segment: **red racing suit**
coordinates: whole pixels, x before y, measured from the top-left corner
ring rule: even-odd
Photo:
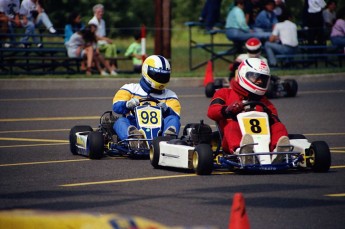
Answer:
[[[230,115],[225,112],[225,110],[227,107],[235,102],[241,102],[244,100],[249,101],[253,100],[258,101],[264,104],[272,112],[269,118],[270,126],[271,139],[270,146],[270,151],[273,151],[276,146],[277,142],[281,136],[288,136],[287,130],[284,124],[281,123],[278,117],[277,109],[275,107],[265,96],[258,96],[251,93],[246,90],[239,85],[237,81],[231,79],[231,88],[224,88],[217,90],[212,99],[207,114],[209,118],[217,122],[219,129],[223,135],[222,146],[224,151],[227,152],[232,153],[240,146],[240,142],[242,138],[242,134],[237,120],[235,115]],[[262,106],[256,106],[255,110],[259,111],[263,111]]]

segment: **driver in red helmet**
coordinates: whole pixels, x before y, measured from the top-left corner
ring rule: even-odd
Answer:
[[[223,150],[231,154],[239,152],[239,147],[246,144],[254,143],[252,136],[247,134],[243,136],[240,129],[239,124],[236,117],[238,113],[243,112],[243,102],[256,101],[263,103],[270,111],[269,118],[271,138],[270,145],[270,151],[285,151],[284,147],[278,147],[290,144],[286,127],[279,121],[277,110],[273,104],[269,101],[265,95],[270,81],[270,69],[266,62],[258,58],[248,58],[241,63],[238,69],[236,80],[231,80],[230,84],[231,84],[230,88],[222,88],[216,91],[209,106],[207,115],[211,119],[217,122],[220,130],[223,134],[222,143]],[[253,145],[242,148],[242,153],[253,153]],[[253,157],[244,157],[245,164],[253,164]],[[283,159],[279,156],[273,155],[273,163],[278,163]],[[256,105],[255,110],[262,111],[262,107]]]
[[[266,58],[261,55],[262,45],[261,41],[258,39],[254,37],[249,39],[248,39],[245,44],[246,49],[247,53],[243,53],[238,56],[234,62],[235,63],[231,63],[229,67],[230,72],[229,77],[229,81],[233,78],[235,77],[236,71],[241,63],[243,61],[249,58],[258,58],[268,63]]]

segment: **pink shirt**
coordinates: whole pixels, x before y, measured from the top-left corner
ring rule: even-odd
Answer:
[[[345,35],[345,20],[341,19],[338,19],[332,28],[331,37],[340,36],[344,37]]]

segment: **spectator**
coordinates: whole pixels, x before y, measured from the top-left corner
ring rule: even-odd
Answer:
[[[275,7],[273,11],[277,17],[278,21],[279,19],[279,18],[282,14],[282,12],[286,9],[285,0],[275,0]]]
[[[71,13],[70,14],[68,18],[68,24],[65,25],[65,31],[64,29],[65,35],[64,39],[65,43],[69,40],[73,33],[77,32],[85,28],[85,24],[81,22],[81,16],[79,12],[75,11]]]
[[[16,40],[14,36],[11,35],[14,33],[14,27],[19,27],[22,25],[21,24],[19,16],[20,2],[19,0],[0,0],[0,33],[7,34],[9,34],[10,41],[13,43]],[[2,35],[0,39],[3,44],[2,45],[7,48],[12,46],[12,44],[8,43],[3,43],[4,41],[5,42],[7,37]]]
[[[93,24],[97,25],[97,26],[96,36],[104,38],[98,41],[99,50],[105,55],[106,61],[113,69],[116,69],[116,66],[115,61],[110,61],[106,59],[112,58],[116,58],[117,56],[117,48],[116,46],[111,39],[106,37],[106,26],[105,22],[103,18],[104,12],[104,6],[101,4],[96,4],[93,8],[94,17],[90,20],[88,24]]]
[[[278,20],[274,12],[273,11],[275,6],[275,2],[272,0],[266,0],[266,1],[264,5],[264,9],[260,11],[255,20],[253,27],[255,31],[264,31],[271,32],[273,28],[273,27],[278,21]]]
[[[324,0],[305,0],[305,4],[307,4],[306,9],[307,9],[306,16],[306,25],[308,28],[308,44],[311,45],[324,45],[325,43],[323,28],[323,22],[322,11],[326,4]]]
[[[143,59],[142,61],[142,57],[143,58],[141,54],[141,36],[138,32],[138,34],[135,34],[134,37],[135,41],[128,47],[124,55],[127,57],[132,57],[133,69],[135,73],[140,73],[141,71]]]
[[[329,0],[327,3],[326,7],[322,12],[324,22],[325,36],[326,39],[330,39],[329,38],[331,31],[336,19],[336,8],[337,4],[335,0]]]
[[[298,45],[297,28],[296,24],[291,21],[291,14],[286,9],[281,16],[281,21],[276,24],[269,39],[265,44],[265,49],[268,59],[270,66],[277,66],[277,61],[274,54],[293,54],[296,52]]]
[[[92,24],[90,24],[84,28],[84,29],[73,34],[70,39],[67,43],[65,43],[67,50],[68,56],[71,58],[86,58],[87,66],[86,74],[91,76],[91,67],[94,62],[100,74],[105,76],[110,75],[102,69],[101,65],[102,63],[113,76],[118,74],[105,62],[104,57],[100,54],[96,44],[99,38],[95,34],[97,26]]]
[[[220,12],[221,4],[222,0],[206,0],[205,4],[202,11],[199,21],[204,22],[206,31],[207,30],[210,30],[215,29],[215,25],[220,21]]]
[[[255,32],[255,33],[251,30],[247,24],[245,16],[243,9],[244,9],[244,0],[235,0],[235,5],[228,14],[226,20],[226,35],[228,39],[233,41],[236,42],[243,42],[247,41],[250,37],[255,37],[262,40],[266,40],[269,38],[270,34],[269,32]]]
[[[39,40],[39,38],[35,36],[35,28],[40,26],[42,23],[50,33],[56,33],[56,31],[53,26],[53,25],[41,4],[39,0],[23,0],[21,4],[20,11],[20,15],[24,16],[23,17],[22,23],[25,28],[25,34],[26,36],[21,39],[22,44],[21,45],[23,48],[28,42],[29,36],[32,36],[33,40],[37,45],[37,47],[41,47],[42,45]]]
[[[177,96],[172,90],[165,88],[169,84],[171,69],[170,64],[167,59],[162,56],[157,55],[153,55],[146,58],[142,67],[141,79],[138,83],[124,84],[116,93],[113,99],[113,104],[112,108],[115,113],[124,115],[115,122],[113,127],[118,136],[122,140],[127,139],[129,135],[137,134],[138,135],[142,135],[140,131],[137,128],[137,121],[130,111],[139,105],[139,99],[151,97],[159,100],[158,106],[162,107],[163,128],[160,135],[164,136],[169,135],[178,135],[181,124],[180,123],[180,118],[181,106]]]
[[[337,19],[334,25],[333,25],[331,33],[330,38],[332,45],[338,46],[338,47],[343,49],[344,53],[345,53],[345,11],[345,7],[343,7],[338,11],[337,15]]]

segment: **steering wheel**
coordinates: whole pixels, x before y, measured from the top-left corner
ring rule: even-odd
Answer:
[[[255,106],[259,106],[263,108],[263,111],[269,115],[273,114],[272,113],[266,105],[261,102],[257,101],[248,101],[244,103],[243,102],[243,107],[248,107],[249,105],[250,109],[249,107],[249,111],[253,111],[254,110]]]
[[[161,102],[157,99],[152,97],[146,97],[148,98],[143,98],[139,100],[139,103],[149,102],[153,102],[157,104]]]

